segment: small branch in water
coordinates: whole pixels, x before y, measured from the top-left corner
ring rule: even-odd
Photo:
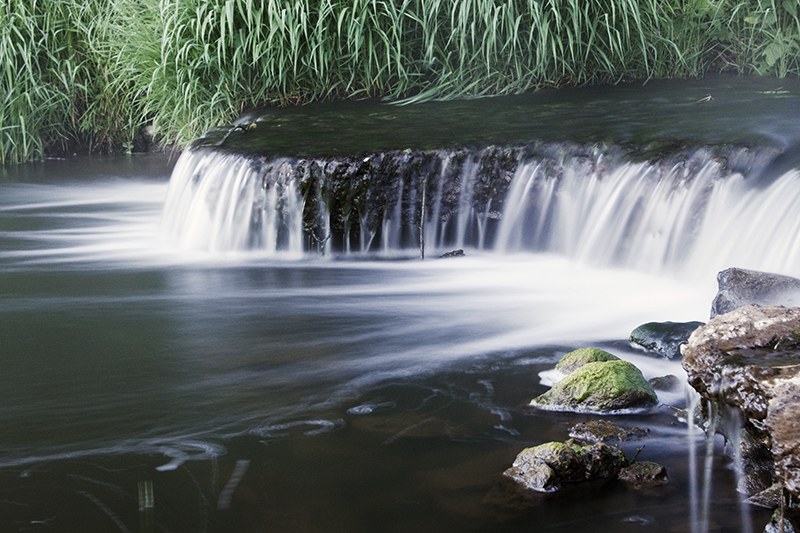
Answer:
[[[228,481],[220,494],[218,501],[218,509],[222,510],[230,508],[233,493],[249,467],[250,461],[248,460],[237,460],[234,469]]]
[[[324,248],[325,244],[331,237],[331,233],[329,233],[323,238],[318,237],[316,234],[316,228],[312,227],[305,227],[308,233],[316,244],[320,246],[324,253]]]
[[[422,190],[421,212],[420,217],[420,259],[423,260],[425,255],[424,250],[425,247],[424,230],[426,214],[426,194],[427,176],[423,179]]]
[[[234,125],[230,127],[223,137],[215,146],[222,146],[226,142],[228,138],[233,132],[238,131],[244,132],[250,130],[255,129],[258,125],[254,122],[246,124],[240,124]]]

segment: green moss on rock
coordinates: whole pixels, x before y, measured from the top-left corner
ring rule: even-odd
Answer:
[[[533,400],[530,405],[544,409],[568,411],[591,411],[598,412],[654,407],[658,402],[656,393],[637,367],[627,361],[619,360],[586,363],[557,383],[548,391]]]
[[[527,489],[543,492],[557,491],[562,482],[576,482],[588,479],[616,477],[621,469],[627,465],[627,461],[620,447],[597,443],[588,445],[582,441],[571,439],[566,442],[550,442],[524,449],[516,458],[511,468],[505,470],[504,475]]]
[[[598,348],[589,347],[577,349],[564,356],[557,364],[555,369],[564,374],[569,374],[578,368],[588,363],[594,362],[617,361],[619,358],[605,351]]]
[[[585,478],[585,469],[578,452],[573,447],[561,442],[548,442],[535,447],[527,448],[520,453],[515,460],[512,467],[518,467],[525,463],[541,463],[546,464],[555,471],[560,481],[577,481]]]

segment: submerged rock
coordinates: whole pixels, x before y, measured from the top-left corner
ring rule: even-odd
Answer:
[[[718,292],[713,301],[710,315],[711,319],[718,315],[727,313],[741,307],[754,304],[761,306],[800,306],[800,280],[792,277],[769,273],[735,268],[729,268],[718,273],[717,277],[718,285]]]
[[[746,474],[767,471],[761,464],[764,456],[772,458],[771,470],[782,485],[794,496],[800,496],[800,421],[797,416],[800,399],[800,308],[762,307],[750,305],[713,318],[708,324],[694,332],[686,345],[682,347],[684,368],[687,372],[689,383],[705,398],[729,410],[742,419],[747,438],[743,439],[748,448],[744,454]]]
[[[464,257],[465,253],[463,249],[459,249],[448,252],[447,252],[441,255],[440,258],[445,258]]]
[[[576,369],[590,362],[616,361],[620,358],[603,350],[596,348],[590,347],[588,348],[582,348],[574,350],[565,355],[557,364],[555,369],[566,376]]]
[[[764,533],[798,533],[798,523],[800,523],[799,517],[793,512],[784,512],[779,508],[774,511],[770,521],[764,529]]]
[[[579,439],[594,443],[599,442],[617,442],[636,440],[645,437],[649,432],[649,428],[630,427],[630,428],[617,425],[605,420],[594,420],[592,421],[579,423],[570,428],[569,433],[570,437]]]
[[[681,323],[671,322],[650,322],[639,326],[630,333],[629,342],[635,347],[639,347],[645,350],[669,359],[680,357],[680,345],[685,344],[693,331],[704,324],[700,322],[685,322]]]
[[[568,376],[558,382],[548,391],[531,401],[532,406],[549,410],[603,412],[654,407],[658,402],[655,392],[650,384],[644,378],[640,370],[631,363],[621,360],[588,362],[571,372]]]
[[[665,376],[651,378],[649,382],[655,390],[670,392],[680,390],[680,388],[684,386],[684,382],[676,376],[670,374]]]
[[[669,480],[666,468],[656,463],[648,461],[638,461],[624,468],[619,472],[618,479],[625,482],[633,484],[635,487],[652,486],[656,486],[666,484]]]

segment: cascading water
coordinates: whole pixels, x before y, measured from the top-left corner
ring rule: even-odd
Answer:
[[[283,251],[296,255],[303,252],[302,203],[295,180],[290,179],[291,169],[288,162],[278,159],[260,167],[248,160],[234,155],[223,155],[205,152],[191,157],[181,157],[175,167],[164,207],[163,230],[174,239],[181,248],[198,249],[221,252],[257,249],[273,252]]]
[[[549,146],[536,151],[491,149],[480,151],[396,152],[358,159],[314,160],[250,158],[204,150],[186,150],[175,168],[164,211],[164,230],[183,247],[213,251],[261,250],[270,254],[290,253],[294,256],[310,250],[404,254],[420,246],[420,214],[425,212],[424,239],[429,254],[463,247],[506,254],[525,252],[556,253],[584,263],[657,273],[708,274],[732,265],[788,273],[800,273],[800,213],[794,208],[800,200],[800,172],[792,170],[763,186],[753,168],[763,168],[775,154],[733,150],[723,155],[702,148],[689,156],[655,163],[629,162],[614,151],[571,146]],[[427,205],[421,210],[423,186]]]

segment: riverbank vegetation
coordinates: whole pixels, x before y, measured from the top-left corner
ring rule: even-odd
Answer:
[[[515,93],[539,88],[666,78],[696,77],[718,71],[779,77],[800,75],[800,9],[794,0],[599,0],[591,3],[577,0],[129,0],[4,0],[0,6],[0,57],[4,103],[0,117],[0,163],[10,163],[77,150],[108,151],[136,149],[145,126],[169,143],[185,144],[212,126],[226,123],[246,109],[262,105],[288,105],[329,98],[382,97],[406,102]]]

